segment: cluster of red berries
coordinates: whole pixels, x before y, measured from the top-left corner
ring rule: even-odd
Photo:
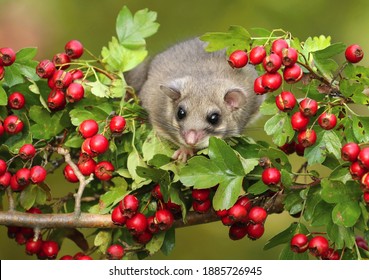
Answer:
[[[46,169],[40,165],[35,165],[21,168],[16,171],[12,174],[9,170],[9,161],[8,163],[2,159],[0,159],[0,190],[3,190],[9,187],[14,191],[18,192],[23,190],[31,184],[41,184],[46,179],[47,173]],[[36,148],[31,144],[24,144],[19,150],[18,155],[22,160],[27,161],[27,163],[31,163],[37,152]]]
[[[324,260],[340,260],[340,255],[334,248],[330,248],[328,240],[324,236],[318,235],[313,237],[309,240],[308,236],[302,233],[298,233],[293,236],[290,242],[291,250],[296,253],[302,253],[308,250],[310,254],[316,257],[319,257]]]
[[[43,240],[41,234],[35,239],[35,233],[33,228],[21,227],[9,226],[7,229],[8,237],[15,240],[19,245],[25,245],[25,250],[28,255],[37,255],[38,259],[55,259],[59,251],[59,247],[58,243],[52,240]],[[33,207],[26,211],[27,213],[36,214],[40,214],[42,213],[40,209],[36,207]]]
[[[48,96],[47,103],[48,107],[52,110],[62,110],[66,105],[67,101],[71,103],[81,100],[84,96],[84,89],[81,83],[76,81],[83,79],[84,75],[80,69],[73,69],[67,72],[66,69],[70,66],[70,62],[74,59],[78,59],[82,56],[84,49],[82,44],[76,40],[70,40],[65,46],[65,52],[56,54],[51,61],[47,59],[43,60],[37,65],[36,70],[37,75],[41,78],[48,79],[48,84],[51,89],[51,91]]]
[[[171,228],[174,222],[174,216],[171,210],[167,208],[165,203],[162,202],[162,197],[160,191],[160,186],[156,185],[153,190],[152,195],[159,200],[158,204],[160,206],[153,215],[146,217],[143,213],[139,211],[140,203],[139,199],[135,195],[131,194],[126,195],[113,210],[111,214],[111,219],[115,225],[125,226],[132,235],[135,241],[140,244],[146,244],[152,239],[153,235],[161,231],[165,231]],[[108,252],[108,258],[113,252]],[[116,250],[117,249],[111,249],[111,251]]]
[[[12,48],[4,47],[2,48],[0,48],[0,80],[2,80],[5,74],[5,67],[12,65],[15,61],[16,57],[16,54]]]
[[[369,205],[369,146],[361,149],[358,143],[350,142],[346,144],[341,148],[341,158],[345,161],[351,162],[349,169],[349,171],[353,179],[359,181],[361,185],[363,193],[363,199],[365,203]]]
[[[255,65],[262,64],[265,73],[258,77],[254,82],[254,89],[255,93],[260,95],[277,90],[282,84],[283,80],[288,83],[296,83],[302,78],[303,74],[302,68],[296,63],[298,59],[298,54],[297,50],[289,46],[286,40],[282,39],[277,39],[272,42],[270,53],[268,56],[264,45],[253,47],[249,53],[239,50],[234,51],[230,56],[228,61],[231,66],[237,68],[245,67],[249,59],[251,64]],[[278,72],[282,71],[282,75]]]
[[[95,177],[103,181],[111,180],[115,169],[113,165],[110,161],[102,161],[98,163],[93,159],[98,156],[105,153],[109,147],[109,141],[103,134],[99,134],[99,126],[97,122],[91,118],[82,122],[79,127],[79,134],[85,139],[82,144],[81,151],[78,161],[77,166],[82,175],[88,176],[94,173]],[[118,136],[122,134],[126,126],[126,121],[124,117],[116,115],[110,119],[109,124],[110,134],[113,136]],[[64,167],[64,177],[70,182],[78,182],[79,180],[71,166],[69,164]]]

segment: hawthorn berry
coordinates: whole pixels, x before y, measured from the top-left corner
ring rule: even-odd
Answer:
[[[52,77],[56,69],[55,64],[51,61],[47,59],[40,61],[39,63],[36,67],[36,73],[40,78],[44,78],[47,79]]]
[[[130,194],[128,194],[120,201],[119,206],[121,211],[123,215],[129,218],[136,214],[137,211],[139,206],[139,202],[138,198],[134,195]]]
[[[276,54],[273,53],[268,56],[266,56],[263,60],[263,66],[265,70],[269,73],[273,73],[277,72],[280,68],[282,64],[282,61],[280,57]]]
[[[131,234],[136,235],[144,232],[147,228],[147,220],[144,214],[140,213],[137,213],[132,216],[132,217],[127,219],[126,222],[126,226],[128,230],[129,230]]]
[[[325,237],[321,236],[315,236],[309,241],[308,246],[309,252],[316,257],[321,256],[326,253],[329,247],[329,245],[328,241]]]
[[[54,111],[64,109],[66,104],[66,102],[65,95],[63,91],[59,89],[54,89],[49,93],[47,101],[48,108]]]
[[[160,189],[160,184],[156,184],[153,188],[151,192],[151,195],[157,199],[159,200],[163,200],[163,196]]]
[[[208,199],[201,201],[195,200],[192,202],[192,206],[194,210],[195,211],[199,213],[205,213],[209,211],[211,207],[212,204],[210,199]]]
[[[127,219],[127,217],[123,215],[122,211],[120,210],[120,206],[116,206],[113,210],[111,214],[111,219],[114,224],[119,226],[123,226],[125,223]]]
[[[66,91],[65,96],[68,102],[71,103],[77,102],[81,100],[84,96],[84,87],[79,83],[72,83],[67,87]]]
[[[13,64],[16,58],[16,54],[12,48],[7,48],[8,47],[4,48],[0,48],[0,65],[7,66],[9,66]]]
[[[103,135],[101,134],[97,134],[92,137],[91,137],[89,145],[92,152],[98,154],[102,154],[106,152],[108,150],[109,146],[109,142],[107,138]]]
[[[133,237],[136,242],[140,244],[146,244],[151,240],[153,235],[149,230],[145,230],[144,232],[134,235]]]
[[[289,46],[286,40],[282,39],[277,39],[273,41],[271,47],[271,52],[272,52],[282,57],[282,50],[286,48],[289,48]]]
[[[368,172],[368,169],[367,169],[361,165],[360,164],[358,161],[356,161],[352,163],[349,168],[349,171],[351,175],[353,180],[361,180],[364,174]]]
[[[114,116],[110,121],[109,126],[111,133],[116,134],[121,134],[124,130],[126,126],[126,121],[124,117],[120,116]]]
[[[230,54],[228,61],[229,65],[233,68],[241,68],[245,66],[247,64],[248,60],[248,56],[246,52],[241,50],[236,50]]]
[[[336,126],[337,122],[337,117],[333,114],[325,112],[318,117],[318,123],[320,126],[321,127],[326,130],[330,130],[334,128]]]
[[[8,100],[8,105],[11,109],[18,110],[22,109],[24,107],[25,103],[25,98],[23,94],[19,92],[13,92],[13,93],[9,95]]]
[[[283,145],[279,147],[278,148],[284,152],[284,153],[288,155],[293,154],[296,150],[296,144],[293,140],[292,142],[288,142]]]
[[[43,167],[38,165],[34,165],[30,170],[30,179],[32,183],[37,184],[41,183],[42,182],[46,179],[47,173],[46,169]]]
[[[159,209],[161,210],[157,210],[154,217],[154,220],[160,230],[165,231],[169,229],[173,225],[174,219],[173,215],[169,210],[165,209]]]
[[[50,240],[49,241],[45,241],[42,243],[42,247],[41,249],[44,254],[45,254],[46,258],[50,259],[54,259],[56,258],[59,251],[59,246],[57,242]]]
[[[10,172],[6,171],[3,175],[0,175],[0,190],[3,190],[7,188],[10,184],[10,183],[12,176]]]
[[[252,224],[254,223],[249,223],[247,226],[247,234],[250,239],[255,240],[260,238],[264,233],[265,229],[264,230],[264,225],[260,223]]]
[[[264,184],[269,185],[278,185],[281,179],[281,172],[276,168],[267,168],[263,170],[262,175],[262,180]]]
[[[318,108],[318,102],[313,99],[308,98],[304,98],[299,104],[299,109],[301,113],[307,117],[311,117],[316,115]]]
[[[80,171],[84,176],[88,176],[93,173],[95,172],[96,164],[95,160],[94,160],[90,158],[89,159],[79,162],[77,166]],[[99,176],[101,176],[100,174]]]
[[[317,139],[317,137],[316,132],[312,129],[306,129],[306,130],[299,132],[298,136],[297,137],[299,143],[306,148],[311,146],[315,144]]]
[[[97,134],[99,129],[99,127],[96,121],[92,119],[87,119],[89,120],[84,120],[79,126],[79,132],[82,136],[84,138],[89,138]]]
[[[249,56],[250,64],[251,62],[254,66],[255,65],[262,63],[264,58],[266,57],[266,51],[264,47],[262,46],[256,46],[251,49]]]
[[[86,138],[83,142],[81,148],[82,153],[86,154],[91,157],[96,157],[97,155],[97,153],[93,152],[91,149],[90,144],[91,138]]]
[[[232,224],[229,229],[229,238],[232,240],[239,240],[243,238],[247,235],[248,231],[247,230],[247,226],[243,224],[235,223],[237,224]]]
[[[360,150],[360,146],[356,143],[354,142],[350,142],[346,144],[341,148],[341,158],[345,161],[355,162],[356,161],[361,149]]]
[[[247,217],[247,211],[245,207],[239,204],[235,204],[230,208],[228,210],[228,215],[229,219],[233,222],[237,222],[245,220]]]
[[[369,169],[369,147],[364,147],[366,148],[361,149],[357,157],[357,159],[362,166],[368,169]]]
[[[72,79],[73,81],[75,80],[79,80],[83,78],[84,76],[84,74],[82,70],[78,69],[73,69],[68,72],[72,75]]]
[[[363,59],[364,53],[362,49],[359,45],[355,44],[348,46],[345,51],[345,56],[347,61],[353,63],[357,63]]]
[[[65,53],[59,53],[55,55],[54,56],[52,60],[52,61],[59,69],[63,70],[67,69],[70,65],[69,64],[71,60],[69,56]]]
[[[5,160],[1,159],[0,160],[0,176],[4,175],[7,170],[7,164]]]
[[[109,246],[106,252],[107,258],[111,260],[119,260],[123,257],[125,252],[124,251],[124,247],[119,244],[113,244]]]
[[[295,97],[293,93],[288,91],[283,91],[278,95],[277,95],[275,100],[277,108],[280,110],[284,112],[288,112],[292,110],[295,106],[297,102]]]
[[[291,117],[291,122],[292,128],[296,131],[302,131],[306,129],[309,122],[309,118],[304,115],[304,114],[299,111],[296,111]]]
[[[305,252],[308,248],[309,241],[307,236],[305,234],[299,233],[293,236],[290,242],[291,250],[296,253],[301,253]]]
[[[67,164],[64,169],[63,171],[64,177],[65,177],[67,181],[74,183],[79,181],[78,177],[75,174],[72,168],[69,164]]]
[[[153,234],[157,233],[160,230],[158,226],[155,222],[155,217],[154,215],[152,216],[147,217],[147,220],[148,226],[147,230]]]
[[[18,153],[21,158],[21,159],[26,160],[32,159],[35,155],[36,154],[36,150],[34,146],[31,144],[25,144],[20,148]]]
[[[71,40],[65,44],[65,53],[72,59],[76,59],[80,58],[83,54],[84,49],[82,44],[80,41],[76,40]]]
[[[291,67],[292,66],[297,62],[298,57],[298,53],[295,48],[290,47],[288,48],[286,48],[282,49],[281,56],[282,60],[282,64],[287,67]]]
[[[366,204],[368,205],[369,203],[369,192],[368,191],[364,191],[363,195],[363,199]]]
[[[33,239],[35,238],[31,238],[27,240],[25,244],[25,249],[27,254],[30,255],[36,254],[41,250],[43,242],[41,238],[39,238],[36,240]]]
[[[355,237],[355,241],[357,245],[357,246],[363,249],[368,251],[369,249],[367,241],[361,236],[357,236]]]
[[[257,224],[264,223],[267,217],[267,211],[263,208],[259,206],[255,206],[251,208],[248,214],[248,217],[251,223]]]
[[[321,257],[322,260],[338,260],[340,259],[340,255],[337,251],[332,248],[328,248],[328,249]]]
[[[250,199],[246,196],[242,196],[240,197],[239,197],[235,204],[238,204],[244,207],[245,207],[245,208],[247,212],[251,209],[252,205],[252,203]],[[224,212],[227,213],[227,212],[228,211]]]
[[[192,198],[197,201],[204,201],[208,199],[210,195],[210,189],[193,189],[192,192]]]
[[[260,76],[259,77],[255,79],[254,84],[254,92],[259,95],[263,95],[263,94],[267,93],[267,89],[263,86],[262,82],[262,78],[264,77]]]
[[[18,116],[14,115],[11,115],[6,117],[3,124],[5,132],[9,133],[10,134],[16,134],[22,131],[23,129],[24,124],[23,124],[22,120],[20,120]]]
[[[265,89],[270,92],[277,90],[281,85],[282,83],[282,79],[281,75],[277,72],[275,73],[266,73],[261,76],[262,78],[262,84]]]
[[[63,89],[67,88],[72,82],[73,80],[72,76],[70,73],[63,70],[56,70],[51,78],[51,80],[53,84],[52,88]]]
[[[95,167],[94,173],[97,179],[104,181],[107,181],[111,179],[113,175],[113,173],[115,169],[112,163],[108,161],[100,161],[102,162],[97,163]]]
[[[4,66],[0,65],[0,80],[2,80],[3,79],[5,74],[5,70]]]
[[[26,168],[21,168],[16,172],[14,176],[15,176],[17,182],[20,186],[24,187],[28,186],[30,182],[30,178],[31,174],[30,169]]]
[[[289,67],[285,67],[283,71],[283,78],[288,84],[292,84],[297,82],[300,81],[303,76],[303,72],[301,67],[297,64],[296,63]]]

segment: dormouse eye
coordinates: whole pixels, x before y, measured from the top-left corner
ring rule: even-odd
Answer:
[[[217,113],[213,113],[209,115],[208,114],[207,119],[208,123],[212,124],[213,125],[219,124],[218,123],[220,119],[220,115]]]
[[[179,107],[177,112],[177,116],[179,120],[181,120],[185,118],[186,116],[186,111],[181,107]]]

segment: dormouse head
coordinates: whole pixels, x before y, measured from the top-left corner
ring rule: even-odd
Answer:
[[[241,133],[245,124],[240,120],[241,112],[247,102],[247,97],[245,91],[240,87],[232,86],[223,81],[211,81],[202,83],[200,79],[195,79],[191,77],[185,77],[173,81],[168,84],[160,86],[160,90],[169,98],[172,109],[171,124],[177,131],[171,135],[177,144],[194,149],[201,149],[208,146],[210,136],[222,138],[238,135]]]

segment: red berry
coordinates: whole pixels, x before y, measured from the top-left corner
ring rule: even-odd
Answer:
[[[318,104],[315,100],[308,98],[304,98],[299,104],[299,108],[300,112],[304,114],[307,117],[311,117],[316,115],[318,108]]]
[[[127,229],[132,233],[130,234],[136,235],[144,232],[147,228],[147,220],[145,216],[141,213],[136,213],[135,215],[130,218],[129,217],[126,221],[126,225]]]
[[[74,183],[79,181],[78,177],[75,174],[72,168],[69,164],[67,164],[64,169],[63,173],[65,178],[70,182]]]
[[[80,101],[84,96],[84,89],[82,85],[78,83],[71,83],[66,90],[66,98],[69,103],[72,103]]]
[[[334,114],[323,112],[318,118],[318,123],[322,128],[326,130],[330,130],[334,128],[336,126],[337,122],[337,118]]]
[[[290,111],[293,109],[297,102],[295,97],[294,94],[288,91],[282,91],[278,96],[277,94],[275,101],[277,106],[279,110],[286,112]]]
[[[79,257],[78,256],[77,260],[93,260],[93,258],[92,257],[87,255],[84,255]]]
[[[19,92],[15,92],[11,94],[10,94],[8,98],[8,105],[11,109],[18,110],[23,108],[25,104],[25,98],[23,94]]]
[[[59,251],[59,246],[57,242],[53,241],[44,241],[42,245],[42,250],[45,255],[48,259],[54,259],[56,258]]]
[[[236,202],[236,204],[243,206],[246,210],[248,213],[252,206],[252,203],[250,199],[246,196],[241,196]],[[226,211],[225,213],[227,214],[228,212]]]
[[[321,257],[322,260],[339,260],[340,258],[340,254],[332,248],[328,248],[328,249]]]
[[[192,198],[195,200],[200,201],[204,201],[208,199],[210,195],[210,189],[193,189],[192,192]]]
[[[36,67],[36,72],[39,77],[47,79],[52,77],[56,69],[55,64],[51,61],[47,59],[46,60],[42,60]]]
[[[217,216],[221,218],[224,217],[228,216],[228,210],[226,209],[220,209],[222,210],[217,210],[216,213]]]
[[[10,184],[10,183],[12,176],[10,172],[6,171],[3,175],[0,176],[0,190],[6,189]]]
[[[282,146],[278,147],[281,150],[286,154],[288,155],[293,154],[296,150],[296,144],[293,140],[292,142],[287,143]]]
[[[368,169],[364,168],[366,167],[361,166],[359,162],[357,160],[350,165],[349,171],[351,175],[353,180],[361,180],[364,174],[368,172]]]
[[[40,239],[34,240],[34,238],[29,238],[25,244],[25,249],[27,254],[30,255],[36,254],[41,250],[43,242],[42,243],[42,239]]]
[[[231,67],[234,68],[240,68],[244,67],[247,63],[248,62],[248,58],[247,53],[241,50],[236,50],[230,54],[228,62]]]
[[[158,226],[155,222],[155,216],[149,216],[148,218],[147,216],[148,230],[148,231],[152,233],[153,234],[157,233],[160,230]]]
[[[107,258],[111,260],[121,260],[124,255],[124,250],[123,246],[122,246],[118,244],[114,244],[110,246],[109,246],[106,252]]]
[[[42,182],[46,179],[47,173],[46,169],[43,167],[38,165],[34,165],[30,170],[30,179],[34,184],[38,184]]]
[[[299,233],[293,236],[290,242],[291,250],[296,253],[301,253],[305,252],[308,248],[309,241],[307,236],[305,234]]]
[[[22,131],[23,129],[24,124],[23,123],[19,118],[18,116],[14,115],[9,115],[11,116],[6,117],[3,124],[5,131],[10,134],[16,134]]]
[[[160,189],[160,185],[158,184],[156,184],[153,188],[151,192],[152,196],[159,200],[163,200],[163,196]]]
[[[36,151],[35,147],[31,144],[24,144],[19,150],[18,154],[23,160],[27,160],[31,159],[35,156],[36,152]]]
[[[82,70],[78,69],[74,69],[69,71],[72,76],[72,80],[74,81],[75,80],[79,80],[83,78],[84,76],[84,74]]]
[[[106,137],[101,134],[97,134],[97,135],[92,136],[89,144],[92,152],[98,154],[102,154],[106,152],[108,150],[109,146],[109,142]]]
[[[359,153],[357,158],[360,164],[366,168],[369,169],[369,147],[368,147],[361,149],[361,151]]]
[[[0,176],[4,175],[7,170],[7,164],[5,160],[1,159],[0,160]]]
[[[113,210],[111,214],[111,217],[112,221],[115,225],[122,226],[124,225],[127,219],[127,217],[123,215],[121,211],[119,206],[116,206]]]
[[[262,224],[255,224],[251,223],[247,225],[247,233],[249,238],[253,240],[259,239],[264,233],[264,225]]]
[[[95,172],[96,164],[95,160],[88,158],[90,159],[85,160],[82,160],[82,161],[77,164],[79,165],[77,165],[80,171],[84,176],[88,176],[93,173]]]
[[[247,211],[245,207],[239,204],[235,204],[229,209],[228,210],[228,216],[231,221],[234,222],[244,221],[247,217]]]
[[[285,67],[283,73],[283,78],[288,84],[292,84],[297,82],[300,81],[303,76],[303,72],[301,67],[297,64],[296,63],[289,67]]]
[[[90,144],[91,138],[86,138],[82,144],[81,149],[82,153],[86,154],[91,157],[93,157],[97,156],[97,153],[93,152],[90,147]]]
[[[311,146],[315,144],[317,139],[317,136],[315,131],[311,129],[306,129],[308,130],[302,131],[300,132],[297,137],[299,143],[305,147],[306,148]]]
[[[62,89],[66,88],[72,83],[73,79],[71,74],[70,73],[63,70],[58,70],[56,71],[55,71],[51,79],[52,79],[52,82],[55,88]]]
[[[282,51],[281,56],[283,65],[287,66],[285,67],[290,67],[296,63],[298,58],[298,54],[296,50],[296,49],[290,47],[288,48],[284,48]]]
[[[253,48],[252,48],[249,55],[250,63],[254,64],[255,65],[262,63],[264,58],[266,57],[266,51],[264,47],[262,46],[257,46]]]
[[[263,94],[267,93],[267,88],[266,90],[262,83],[262,76],[261,76],[257,78],[256,78],[254,82],[254,92],[259,95],[263,95]]]
[[[61,257],[60,260],[73,260],[73,256],[69,255],[65,255]]]
[[[205,213],[209,211],[212,205],[211,200],[209,199],[208,199],[201,201],[195,200],[192,202],[192,206],[194,210],[195,211],[199,213]]]
[[[28,186],[30,182],[30,176],[31,174],[30,169],[26,168],[21,168],[15,173],[15,177],[18,184],[23,187]]]
[[[309,241],[308,245],[309,251],[312,255],[317,256],[321,256],[325,253],[326,253],[329,247],[329,245],[328,241],[325,237],[321,236],[315,236]]]
[[[69,56],[65,53],[59,53],[55,55],[54,56],[52,60],[54,64],[62,70],[63,70],[67,69],[70,65],[69,66],[70,61],[71,61]]]
[[[9,48],[0,48],[0,65],[7,66],[9,66],[14,63],[14,62],[16,58],[16,54],[13,49]]]
[[[357,143],[351,142],[350,142],[346,144],[341,148],[341,158],[345,161],[355,162],[360,152],[360,147]]]
[[[263,170],[262,175],[262,180],[264,184],[269,185],[278,185],[281,179],[281,172],[276,168],[267,168]]]
[[[89,138],[97,134],[99,129],[99,127],[96,121],[91,119],[87,119],[89,120],[85,120],[80,124],[79,128],[79,132],[82,136],[84,138]]]
[[[174,220],[173,214],[168,210],[166,209],[162,209],[156,211],[154,219],[155,222],[158,226],[160,230],[165,231],[172,227]]]
[[[265,70],[269,73],[273,73],[277,72],[280,68],[282,64],[282,61],[280,57],[276,54],[273,53],[268,56],[266,56],[263,60],[263,66]]]
[[[247,230],[247,226],[243,224],[239,224],[237,223],[232,225],[231,225],[229,229],[229,238],[232,240],[239,240],[243,238],[247,235],[248,231]]]
[[[355,239],[356,244],[357,242],[358,247],[362,248],[363,249],[368,251],[369,249],[367,242],[362,236],[356,236]]]
[[[257,224],[264,223],[266,219],[268,214],[264,208],[257,206],[255,206],[251,208],[248,214],[249,221],[255,224]]]
[[[11,189],[15,192],[19,192],[23,190],[26,186],[22,186],[19,184],[15,175],[14,175],[12,176],[11,176],[10,180],[10,184],[9,184]]]
[[[0,63],[0,80],[2,80],[3,79],[5,74],[5,70],[4,65],[3,67]]]
[[[48,108],[54,111],[64,109],[66,104],[66,102],[65,95],[63,91],[59,89],[53,89],[49,94],[47,101]]]
[[[291,117],[291,122],[292,128],[296,131],[302,131],[306,129],[309,122],[309,118],[304,115],[304,114],[299,111],[297,112],[295,112]]]
[[[114,134],[121,134],[124,130],[126,126],[126,121],[124,117],[120,116],[114,116],[110,121],[109,125],[110,131]]]
[[[369,172],[365,173],[361,178],[361,184],[365,190],[365,192],[369,190]]]
[[[277,72],[278,73],[266,73],[262,75],[262,84],[265,89],[270,92],[277,90],[280,87],[282,83],[282,79],[281,75]]]
[[[98,163],[97,163],[95,167],[94,173],[95,175],[99,180],[106,181],[110,180],[115,169],[111,162],[107,161],[102,161]]]
[[[140,244],[147,244],[152,238],[153,234],[148,230],[147,230],[142,233],[134,235],[133,237],[136,242]]]
[[[68,56],[73,59],[76,59],[82,56],[84,50],[83,46],[81,42],[77,40],[72,40],[68,42],[67,42],[65,46],[65,51]]]
[[[352,63],[356,63],[362,60],[364,53],[362,49],[359,45],[355,44],[348,46],[345,51],[345,56],[347,61]]]
[[[282,39],[277,39],[272,42],[271,51],[276,54],[282,57],[282,50],[286,48],[289,48],[289,46],[286,40]]]
[[[128,194],[130,195],[127,195],[120,201],[119,206],[121,211],[123,215],[129,218],[136,214],[137,211],[139,206],[139,202],[138,198],[134,195]]]

